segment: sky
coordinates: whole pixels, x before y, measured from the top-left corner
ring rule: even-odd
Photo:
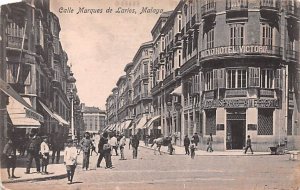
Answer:
[[[51,0],[51,11],[57,15],[60,21],[61,30],[60,35],[60,39],[63,49],[67,52],[69,59],[69,65],[72,64],[72,70],[77,81],[76,84],[81,102],[86,104],[86,106],[96,106],[105,109],[106,98],[113,92],[110,91],[114,88],[119,77],[125,74],[124,69],[126,64],[131,62],[140,45],[145,42],[152,40],[151,31],[160,15],[154,13],[140,14],[142,7],[146,7],[168,11],[173,10],[180,0],[82,0]],[[89,9],[102,9],[102,13],[93,14],[89,13],[81,13],[77,14],[78,10],[83,7]],[[135,9],[137,14],[123,13],[114,13],[119,7]],[[112,13],[105,13],[108,8],[113,9]],[[74,13],[70,13],[72,8]],[[64,8],[65,12],[60,11]]]

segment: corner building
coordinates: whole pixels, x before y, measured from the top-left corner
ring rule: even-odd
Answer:
[[[192,76],[191,70],[199,72],[190,80],[193,88],[188,88],[183,78],[183,99],[191,102],[193,109],[197,109],[200,102],[199,110],[200,134],[203,138],[203,146],[211,132],[214,138],[214,148],[218,150],[224,150],[241,149],[245,146],[247,135],[251,135],[254,151],[267,151],[269,147],[287,141],[288,148],[292,149],[296,148],[299,131],[298,121],[299,117],[299,102],[294,101],[299,98],[299,65],[298,61],[299,43],[299,5],[294,1],[266,1],[229,0],[225,1],[201,1],[201,3],[193,1],[186,2],[183,8],[184,17],[193,19],[192,6],[200,6],[196,14],[201,18],[197,21],[199,25],[197,61],[186,61],[181,70],[183,75]],[[187,34],[192,24],[186,23]],[[195,66],[195,69],[184,69],[184,67],[190,68]],[[186,59],[184,54],[182,59]]]

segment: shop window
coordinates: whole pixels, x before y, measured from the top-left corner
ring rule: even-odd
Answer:
[[[274,73],[273,70],[269,69],[262,69],[261,72],[261,88],[269,88],[267,89],[273,88]]]
[[[244,43],[244,25],[242,24],[233,24],[231,25],[230,26],[230,45],[233,46],[240,45],[241,47]]]
[[[273,135],[273,109],[259,109],[258,112],[258,135]]]
[[[227,88],[246,88],[247,86],[247,71],[244,69],[230,69],[228,70],[227,71]]]
[[[216,135],[216,110],[206,110],[206,128],[205,126],[206,130],[206,135],[209,135],[211,133],[214,135]]]

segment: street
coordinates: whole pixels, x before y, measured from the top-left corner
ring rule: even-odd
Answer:
[[[118,189],[122,190],[125,189],[295,189],[299,190],[299,161],[289,161],[289,155],[273,156],[269,155],[257,156],[196,156],[194,160],[187,156],[183,155],[154,155],[152,150],[144,148],[139,149],[137,161],[132,159],[132,151],[126,147],[125,152],[127,160],[119,160],[120,156],[112,156],[114,169],[104,169],[105,163],[103,159],[100,168],[95,169],[97,156],[94,154],[91,158],[91,170],[87,171],[82,171],[81,166],[81,155],[79,158],[79,164],[76,170],[74,178],[74,183],[70,185],[67,184],[67,179],[56,179],[44,181],[38,181],[14,183],[4,184],[7,189],[42,189],[50,186],[54,189]],[[295,183],[298,178],[298,184]]]

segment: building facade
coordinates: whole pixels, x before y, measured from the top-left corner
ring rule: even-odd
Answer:
[[[82,106],[82,110],[84,125],[84,132],[97,133],[103,130],[105,126],[106,118],[106,112],[96,107],[87,107],[83,102]]]
[[[41,1],[33,1],[25,0],[21,2],[1,6],[1,48],[0,52],[1,57],[0,61],[1,71],[1,110],[1,126],[1,130],[5,137],[13,135],[14,140],[18,140],[24,138],[27,133],[32,129],[37,127],[40,135],[46,135],[57,132],[64,137],[67,137],[70,129],[71,113],[71,104],[68,86],[72,84],[68,81],[70,74],[70,67],[67,65],[68,59],[67,53],[62,48],[59,37],[60,30],[60,26],[58,17],[50,11],[49,0]],[[78,103],[80,98],[75,94]],[[7,106],[3,107],[3,101]]]
[[[158,128],[164,136],[173,136],[176,144],[182,145],[184,136],[192,136],[195,132],[201,137],[200,148],[205,148],[208,136],[212,133],[214,140],[214,147],[218,150],[236,150],[243,149],[248,135],[252,137],[253,147],[256,151],[267,151],[268,147],[286,143],[288,149],[299,148],[299,120],[300,116],[299,75],[299,2],[291,0],[280,1],[276,0],[269,1],[233,0],[222,1],[214,0],[207,1],[195,0],[180,1],[173,11],[162,13],[151,32],[153,38],[152,43],[153,53],[151,59],[152,86],[151,91],[153,109],[148,113],[147,122],[144,126],[151,132]],[[136,95],[143,90],[136,84],[136,64],[126,66],[126,77],[131,77],[133,88],[133,99],[140,97]],[[132,107],[134,115],[139,114],[137,105]]]

